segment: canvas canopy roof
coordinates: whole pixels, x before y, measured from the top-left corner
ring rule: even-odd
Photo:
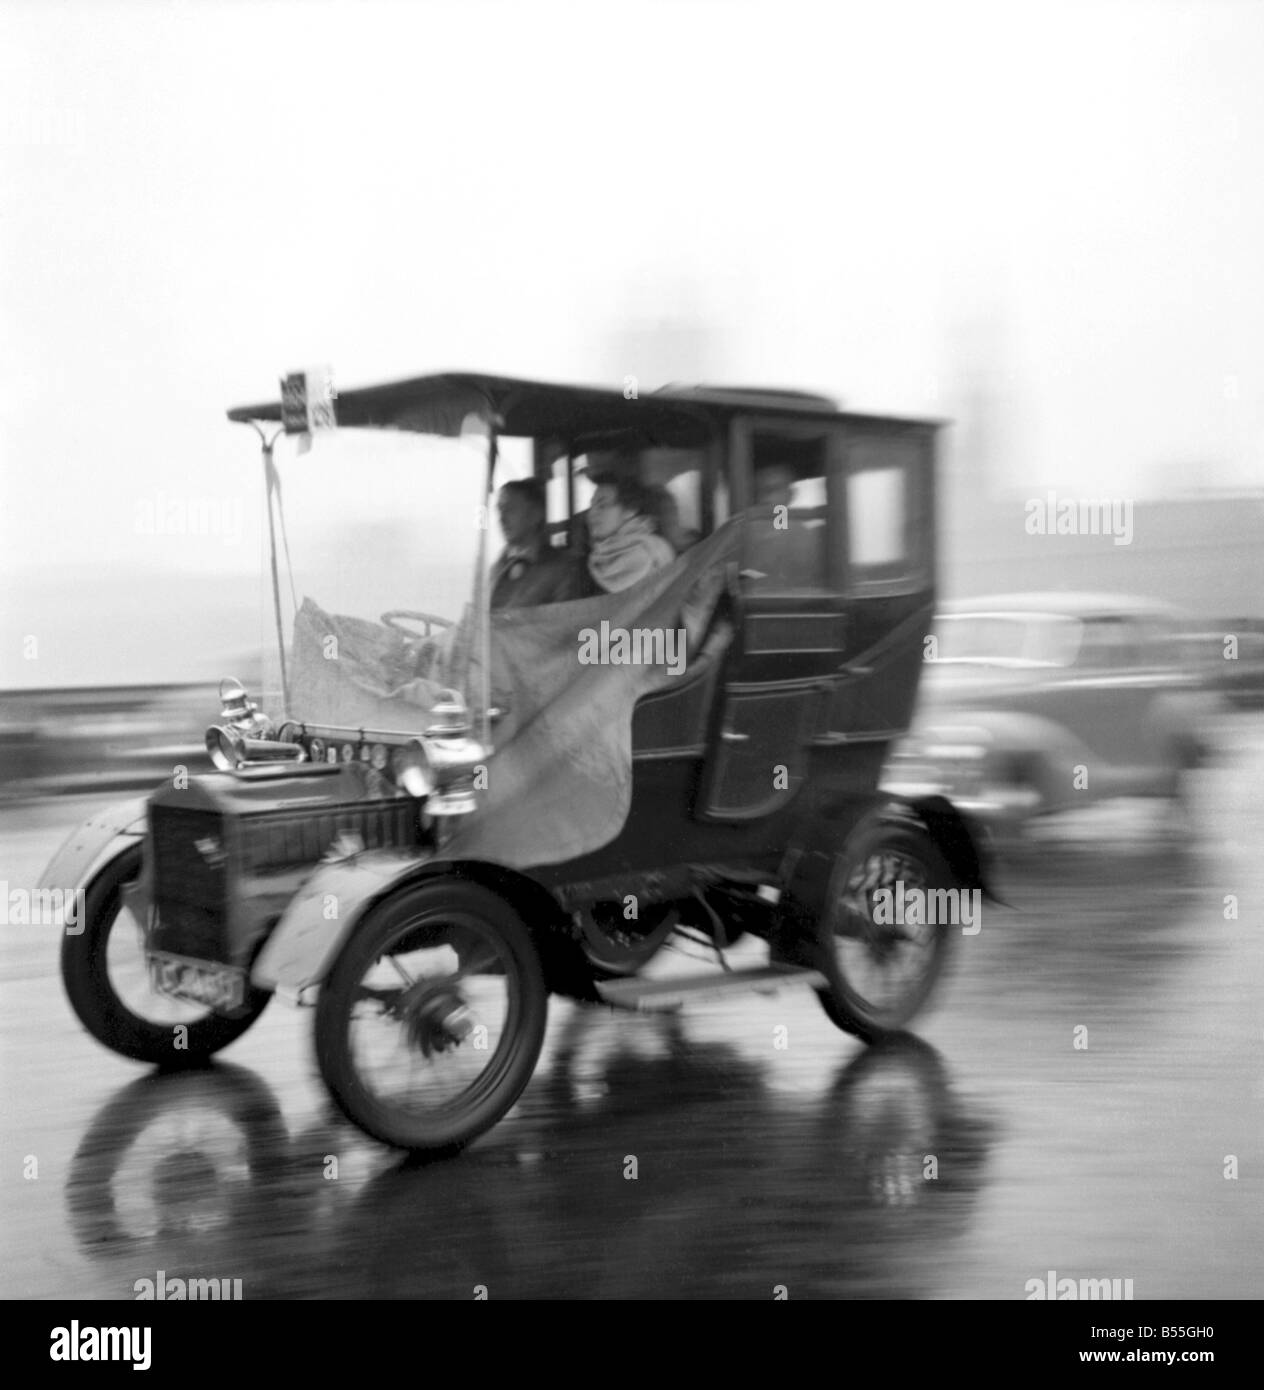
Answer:
[[[502,434],[534,438],[569,437],[582,433],[637,432],[653,443],[685,447],[702,443],[735,412],[757,410],[762,414],[817,418],[837,415],[835,404],[826,397],[771,389],[712,388],[699,386],[671,387],[629,398],[615,388],[551,384],[475,373],[443,373],[338,393],[336,401],[336,420],[341,426],[393,428],[452,435],[460,432],[462,422],[470,413],[499,420]],[[232,421],[281,421],[281,405],[278,401],[234,408],[227,413]]]

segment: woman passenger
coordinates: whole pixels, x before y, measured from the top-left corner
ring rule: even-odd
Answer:
[[[590,544],[587,563],[589,574],[598,591],[615,592],[628,588],[655,571],[670,565],[676,557],[671,544],[657,533],[655,522],[655,500],[650,490],[631,475],[617,473],[598,482],[588,508],[587,527]]]

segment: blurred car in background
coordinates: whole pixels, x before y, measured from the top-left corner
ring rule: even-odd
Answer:
[[[1232,706],[1242,709],[1264,708],[1264,618],[1226,618],[1215,625],[1207,625],[1199,635],[1202,640],[1212,688]]]
[[[906,794],[940,793],[995,831],[1017,831],[1034,818],[1121,796],[1167,798],[1181,806],[1187,790],[1187,775],[1207,758],[1209,725],[1215,711],[1207,665],[1191,647],[1188,622],[1171,606],[1139,598],[1057,592],[1000,596],[947,605],[937,617],[927,643],[918,704],[909,734],[893,748],[882,780],[886,790]]]

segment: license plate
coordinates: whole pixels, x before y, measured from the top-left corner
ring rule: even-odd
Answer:
[[[241,1007],[245,996],[245,973],[241,970],[208,962],[164,954],[152,953],[148,956],[152,988],[164,994],[181,1000],[203,1004],[219,1012],[230,1012]]]

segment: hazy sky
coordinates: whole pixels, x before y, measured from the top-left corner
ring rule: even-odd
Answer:
[[[952,415],[972,379],[994,399],[997,468],[1019,485],[1146,491],[1173,480],[1221,485],[1264,482],[1264,4],[1254,3],[989,4],[595,3],[130,3],[6,3],[0,9],[0,467],[0,577],[33,566],[238,566],[222,538],[145,535],[136,518],[170,497],[255,503],[258,458],[246,432],[223,421],[226,406],[273,395],[283,370],[328,361],[344,387],[451,366],[588,381],[655,372],[629,345],[659,318],[703,325],[708,376],[825,389],[857,407]]]

